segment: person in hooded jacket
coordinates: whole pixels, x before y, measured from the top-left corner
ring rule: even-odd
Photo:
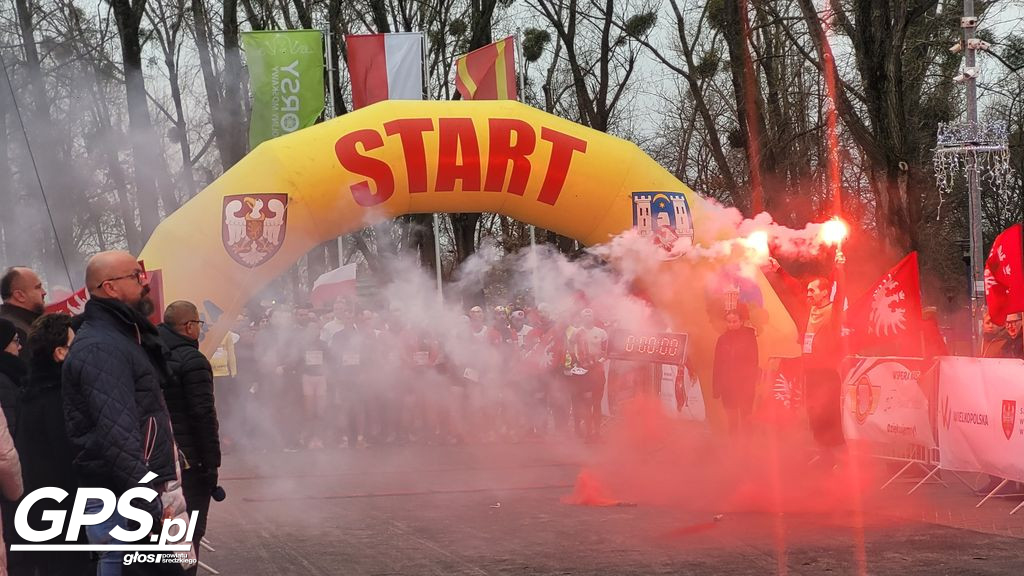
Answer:
[[[74,466],[80,487],[109,488],[119,499],[128,489],[146,487],[158,492],[152,501],[135,499],[133,503],[136,508],[146,510],[153,518],[153,529],[159,531],[163,518],[178,515],[167,488],[177,481],[175,445],[170,419],[161,388],[162,383],[171,377],[164,354],[165,350],[156,327],[147,319],[154,309],[145,272],[130,253],[110,251],[97,254],[89,260],[86,270],[86,284],[91,296],[84,309],[82,323],[62,368],[62,391],[66,427],[74,456]],[[174,573],[174,564],[156,564],[124,566],[125,551],[105,550],[99,554],[98,576],[120,576],[123,571],[144,569],[146,573]],[[85,528],[89,542],[95,545],[129,544],[115,540],[110,531],[119,526],[126,530],[138,530],[115,508],[107,520]],[[100,499],[89,499],[84,507],[87,514],[98,514],[104,507]]]
[[[176,378],[164,382],[163,393],[170,414],[176,442],[183,457],[181,464],[183,490],[189,513],[199,511],[193,542],[200,542],[205,533],[212,491],[216,488],[221,457],[218,420],[215,404],[212,366],[199,349],[199,339],[203,324],[195,305],[187,301],[177,301],[170,304],[164,312],[164,322],[158,326],[162,338],[170,353],[169,367]],[[198,567],[194,566],[185,573],[194,574]]]
[[[30,352],[29,370],[19,396],[18,410],[23,417],[15,438],[15,442],[21,461],[25,492],[29,493],[44,487],[56,487],[74,495],[78,487],[73,467],[73,451],[65,429],[61,393],[61,369],[74,337],[70,316],[60,313],[41,316],[30,327],[25,346]],[[20,553],[23,557],[18,573],[52,576],[82,576],[95,573],[95,566],[88,552],[68,551],[57,553]],[[38,502],[30,509],[27,519],[28,525],[37,530],[46,529],[50,523],[42,519],[43,511],[60,511],[70,515],[73,499],[67,498],[62,502]],[[64,544],[63,536],[58,536],[52,543]],[[88,544],[82,535],[77,543]]]
[[[2,505],[5,509],[11,505],[7,503],[17,501],[23,495],[23,487],[21,469],[18,454],[2,413],[0,413],[0,494],[6,502]],[[8,576],[6,555],[0,553],[0,576]],[[0,529],[0,547],[4,547],[3,531]]]
[[[23,344],[19,333],[13,322],[0,317],[0,405],[8,424],[8,428],[13,437],[17,422],[17,399],[19,390],[27,369],[20,355]]]
[[[0,404],[5,423],[3,435],[12,435],[17,421],[17,398],[26,370],[23,362],[19,357],[22,347],[21,337],[15,323],[5,318],[0,318]],[[17,496],[12,498],[6,494],[0,510],[3,532],[13,534],[15,509]],[[8,566],[14,567],[19,566],[25,554],[10,553],[9,544],[4,546],[2,574],[6,574]]]

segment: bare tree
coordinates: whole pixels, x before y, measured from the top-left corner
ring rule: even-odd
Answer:
[[[142,65],[143,61],[141,23],[145,12],[146,0],[108,0],[119,32],[130,127],[129,138],[132,146],[135,170],[134,177],[138,193],[138,206],[143,237],[150,237],[160,220],[159,202],[162,197],[169,212],[177,207],[170,190],[161,195],[161,174],[163,163],[158,140],[148,108],[148,99]]]

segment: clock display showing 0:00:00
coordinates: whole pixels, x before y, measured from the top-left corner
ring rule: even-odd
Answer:
[[[629,335],[626,340],[624,348],[626,352],[633,352],[634,350],[639,353],[656,354],[672,357],[678,355],[680,344],[678,339],[674,338],[651,336],[652,337]]]

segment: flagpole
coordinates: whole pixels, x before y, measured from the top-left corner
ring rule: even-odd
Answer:
[[[329,111],[331,119],[336,118],[336,106],[334,86],[334,74],[333,47],[332,36],[329,25],[323,29],[325,44],[325,60],[328,79],[328,93]],[[338,264],[340,268],[344,263],[344,235],[339,235],[336,239],[338,251]]]
[[[519,90],[517,91],[518,101],[525,104],[525,64],[522,51],[522,41],[521,28],[516,28],[516,43],[517,66],[519,81]],[[536,226],[531,224],[530,229],[531,268],[534,303],[537,304],[538,292],[537,267],[536,240]]]
[[[440,230],[438,214],[435,211],[432,215],[432,221],[434,240],[436,285],[438,300],[443,303],[442,260],[441,255],[440,234]],[[421,31],[423,80],[425,100],[431,100],[430,82],[427,56],[428,52],[427,37]]]
[[[336,117],[335,110],[334,79],[333,74],[334,70],[332,42],[330,27],[323,29],[325,41],[325,46],[326,50],[325,57],[326,68],[328,76],[328,98],[331,119]]]

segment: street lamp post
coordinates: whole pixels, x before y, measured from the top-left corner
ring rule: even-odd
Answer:
[[[985,295],[982,250],[983,246],[982,229],[981,203],[977,161],[976,157],[968,159],[967,172],[969,207],[971,268],[971,314],[972,354],[976,356],[981,352],[982,322]],[[964,15],[960,22],[963,33],[963,46],[965,50],[965,67],[962,74],[966,85],[967,117],[968,126],[978,129],[977,94],[977,70],[976,61],[977,43],[974,37],[978,19],[974,14],[974,0],[964,0]]]
[[[968,198],[969,220],[968,246],[969,262],[972,354],[979,355],[982,344],[982,322],[985,297],[983,243],[983,221],[981,211],[981,184],[983,171],[985,181],[1000,193],[1005,192],[1007,177],[1010,171],[1007,133],[1005,127],[978,121],[977,81],[979,70],[977,63],[977,51],[988,49],[988,44],[975,36],[978,20],[974,12],[974,0],[964,0],[964,8],[961,20],[962,40],[950,49],[954,52],[964,51],[964,68],[954,80],[964,84],[966,96],[966,122],[939,123],[934,164],[940,195],[952,193],[961,172],[966,177]]]

